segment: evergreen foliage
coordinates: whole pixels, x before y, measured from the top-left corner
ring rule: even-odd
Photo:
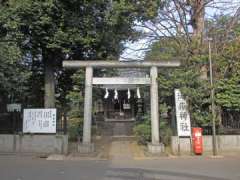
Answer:
[[[156,16],[160,1],[128,1],[122,0],[118,1],[112,0],[107,1],[103,0],[98,1],[54,0],[46,0],[42,1],[32,0],[24,0],[20,1],[14,0],[8,0],[1,3],[0,10],[0,40],[6,42],[14,42],[22,55],[20,59],[24,61],[24,65],[33,73],[30,79],[33,85],[29,103],[37,107],[42,107],[43,91],[45,91],[45,105],[50,106],[54,106],[55,96],[57,96],[57,103],[64,107],[63,103],[67,103],[64,99],[68,93],[72,84],[71,76],[74,72],[64,71],[61,66],[62,60],[66,59],[117,59],[124,48],[124,41],[128,40],[132,41],[136,39],[138,35],[133,26],[136,21],[144,21]],[[54,88],[47,86],[47,79],[51,84],[56,83],[56,93]],[[45,88],[44,85],[44,75],[45,77]]]

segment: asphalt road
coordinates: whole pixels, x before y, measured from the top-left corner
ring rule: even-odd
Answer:
[[[225,180],[240,180],[240,157],[232,157],[212,159],[213,158],[202,157],[162,158],[158,160],[130,160],[123,159],[104,161],[95,161],[93,160],[89,161],[85,160],[73,161],[48,161],[44,159],[35,158],[28,156],[2,156],[0,158],[0,180],[136,180],[151,180]]]

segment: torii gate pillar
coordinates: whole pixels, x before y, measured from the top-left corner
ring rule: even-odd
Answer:
[[[92,115],[92,86],[93,68],[91,67],[86,67],[85,74],[85,88],[84,105],[84,115],[83,132],[83,142],[84,144],[88,144],[91,143],[91,133]]]
[[[86,153],[93,152],[94,150],[94,144],[91,143],[91,135],[92,117],[92,87],[93,73],[93,69],[91,66],[87,66],[85,70],[85,86],[84,105],[84,113],[83,132],[83,139],[82,144],[78,144],[78,151],[82,153]]]
[[[157,80],[158,72],[157,67],[151,67],[150,71],[151,83],[150,89],[151,103],[151,126],[152,144],[159,144],[159,116],[158,111],[159,113],[158,98],[158,85]]]
[[[156,66],[152,66],[150,70],[151,83],[150,88],[151,113],[151,143],[148,144],[148,148],[149,152],[154,153],[159,153],[164,152],[164,146],[161,142],[160,144],[159,133],[159,114],[158,95],[158,84],[157,80],[158,74],[158,69]]]

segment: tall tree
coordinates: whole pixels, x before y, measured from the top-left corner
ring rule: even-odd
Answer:
[[[44,86],[45,93],[44,102],[46,108],[55,106],[55,82],[57,69],[60,67],[61,61],[67,57],[71,59],[79,58],[84,59],[106,59],[112,57],[118,57],[123,47],[124,40],[129,39],[134,39],[135,30],[132,25],[135,20],[146,20],[156,15],[159,1],[145,1],[141,0],[136,2],[123,0],[117,1],[106,1],[102,0],[98,1],[53,0],[46,0],[42,1],[32,0],[25,0],[19,1],[13,0],[5,1],[1,8],[0,19],[0,23],[1,31],[6,33],[2,36],[10,41],[13,40],[17,42],[19,47],[27,54],[40,58],[44,66],[45,85]]]
[[[28,91],[29,90],[27,82],[28,81],[31,74],[30,70],[25,66],[23,59],[23,57],[20,50],[16,45],[15,43],[11,42],[0,42],[0,102],[1,106],[0,111],[4,112],[6,103],[19,103],[24,100],[26,100],[23,98],[27,97]]]
[[[188,44],[185,36],[176,33],[171,36],[164,36],[150,46],[150,50],[146,55],[146,59],[158,59],[162,60],[169,59],[190,59],[187,63],[183,61],[183,67],[179,69],[160,72],[161,74],[159,79],[160,93],[162,95],[159,102],[166,103],[171,107],[174,105],[173,96],[173,88],[181,88],[189,103],[189,109],[191,113],[191,117],[194,122],[200,125],[203,124],[210,124],[211,116],[209,112],[210,107],[210,103],[208,75],[208,56],[209,50],[207,41],[196,44],[194,43],[199,40],[200,35],[196,35],[191,36],[191,43],[189,43],[194,51],[188,52]],[[205,37],[209,36],[213,38],[212,45],[212,51],[214,78],[216,82],[216,102],[219,107],[217,108],[219,121],[221,121],[221,111],[228,111],[231,117],[233,111],[239,111],[239,105],[238,101],[239,93],[239,69],[239,24],[236,20],[239,15],[238,11],[232,15],[220,15],[213,18],[204,20],[205,25],[201,33],[205,33]],[[202,67],[206,67],[204,73],[206,73],[203,79]]]

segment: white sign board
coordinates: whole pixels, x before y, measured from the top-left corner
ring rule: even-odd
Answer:
[[[191,136],[191,129],[190,116],[187,107],[187,103],[185,99],[183,97],[179,89],[175,89],[175,100],[176,112],[177,128],[178,136]]]
[[[16,111],[17,112],[21,112],[21,104],[17,104],[15,103],[13,104],[7,104],[7,112],[12,112]]]
[[[150,84],[151,82],[150,78],[144,78],[128,77],[129,78],[125,77],[120,77],[122,78],[117,77],[113,77],[107,78],[108,77],[98,78],[94,77],[92,81],[92,84],[99,85],[99,84],[101,85],[105,85],[103,84],[107,85],[111,84],[112,85],[116,84],[118,85],[133,84],[131,85],[140,84]]]
[[[130,104],[123,104],[123,109],[130,109]]]
[[[56,109],[24,109],[23,120],[23,133],[56,133]]]

